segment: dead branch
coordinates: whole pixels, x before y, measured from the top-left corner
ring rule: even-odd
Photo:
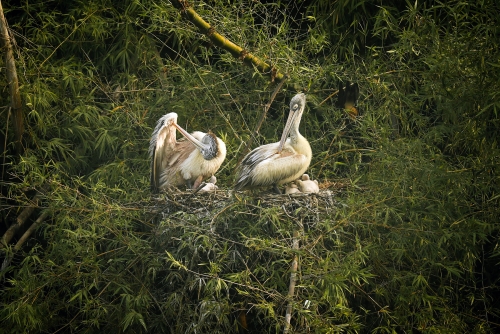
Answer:
[[[28,239],[38,227],[47,217],[49,213],[46,209],[28,229],[18,241],[14,247],[14,251],[16,251],[20,250],[22,246]]]

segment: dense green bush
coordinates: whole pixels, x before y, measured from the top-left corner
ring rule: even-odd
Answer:
[[[485,333],[499,330],[498,243],[500,208],[498,95],[500,90],[499,5],[493,0],[474,2],[317,1],[290,3],[258,1],[191,1],[193,8],[221,34],[290,76],[273,103],[253,146],[278,140],[290,98],[298,91],[307,93],[308,105],[300,130],[310,140],[314,155],[309,172],[333,193],[294,198],[248,195],[229,198],[224,190],[231,187],[234,170],[274,88],[268,77],[214,46],[168,1],[97,1],[1,1],[13,36],[26,125],[22,154],[16,154],[6,93],[0,96],[2,155],[1,198],[2,233],[13,223],[25,207],[36,207],[29,224],[45,212],[49,214],[29,241],[18,251],[15,244],[24,230],[2,250],[0,320],[12,332],[135,332],[174,333],[283,332],[287,304],[292,303],[292,332],[404,332]],[[218,175],[219,195],[198,196],[169,194],[153,199],[149,192],[148,138],[158,117],[173,110],[179,114],[179,123],[188,129],[213,130],[228,146],[228,156]],[[353,120],[345,111],[334,108],[339,80],[359,82],[361,116]],[[293,299],[287,296],[293,256],[299,259],[298,281]],[[300,250],[293,250],[294,231],[299,234]],[[0,85],[8,93],[8,84],[2,75]],[[35,204],[33,197],[39,190],[43,194]]]

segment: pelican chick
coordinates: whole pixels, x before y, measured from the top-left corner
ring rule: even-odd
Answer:
[[[319,188],[318,181],[316,180],[310,180],[309,175],[307,174],[303,174],[301,179],[300,179],[296,181],[298,185],[299,190],[304,193],[319,193]]]
[[[178,115],[175,113],[168,113],[159,119],[151,137],[149,151],[151,159],[151,188],[154,193],[168,188],[186,185],[190,188],[196,189],[201,184],[202,180],[214,174],[220,167],[226,156],[226,148],[225,143],[211,132],[205,133],[197,131],[189,133],[177,124],[177,119]],[[176,140],[176,129],[186,138],[184,139]]]
[[[300,191],[295,183],[290,183],[285,189],[285,194],[290,194],[301,193],[301,191]]]
[[[218,187],[219,186],[215,185],[216,181],[217,181],[215,176],[213,176],[209,179],[211,180],[203,186],[198,192],[214,192]]]
[[[294,96],[290,103],[290,112],[280,141],[275,143],[267,144],[256,148],[246,155],[242,161],[239,167],[234,188],[235,191],[265,186],[272,186],[276,192],[281,193],[277,186],[297,179],[306,171],[311,161],[312,153],[310,145],[306,138],[299,133],[299,127],[302,115],[305,108],[306,100],[306,95],[302,93]]]

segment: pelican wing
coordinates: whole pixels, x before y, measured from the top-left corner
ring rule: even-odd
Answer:
[[[294,179],[295,175],[301,175],[309,164],[308,159],[304,154],[300,154],[296,152],[290,147],[285,148],[279,155],[277,152],[280,143],[272,143],[257,148],[250,152],[242,161],[237,179],[234,187],[235,191],[258,186],[269,186],[288,182]]]
[[[280,143],[273,143],[271,144],[263,145],[253,150],[245,156],[240,165],[234,188],[236,190],[240,190],[252,186],[252,173],[256,166],[276,154]]]
[[[185,181],[181,173],[182,164],[190,155],[196,149],[193,144],[186,140],[176,142],[173,146],[167,145],[163,146],[163,150],[159,149],[157,151],[158,154],[153,157],[153,164],[152,183],[153,190],[163,188],[166,186],[182,186],[185,182]]]
[[[165,169],[173,155],[175,154],[176,140],[175,138],[176,134],[176,129],[170,125],[166,125],[160,119],[151,139],[149,151],[151,158],[151,188],[154,192],[158,192],[159,185],[160,173]]]

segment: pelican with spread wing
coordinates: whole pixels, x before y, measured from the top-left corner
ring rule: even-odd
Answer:
[[[226,148],[225,143],[211,132],[205,133],[197,131],[189,133],[177,124],[177,119],[178,115],[175,113],[168,113],[160,118],[153,132],[150,142],[149,152],[151,159],[151,188],[154,193],[164,189],[186,185],[190,188],[195,189],[201,184],[204,179],[213,175],[220,167],[226,156]],[[186,138],[178,140],[176,138],[176,129]]]
[[[234,188],[235,191],[266,186],[272,186],[276,192],[281,193],[277,186],[298,179],[308,169],[312,156],[312,151],[309,143],[306,138],[299,133],[299,126],[306,102],[306,95],[301,93],[294,96],[290,103],[290,112],[280,142],[273,143],[261,146],[253,150],[245,156],[240,165]]]

